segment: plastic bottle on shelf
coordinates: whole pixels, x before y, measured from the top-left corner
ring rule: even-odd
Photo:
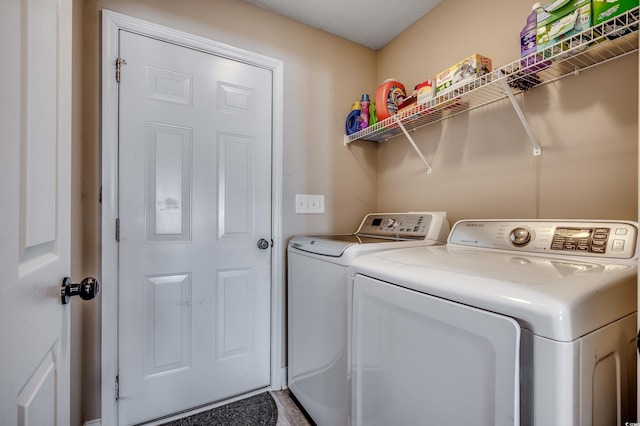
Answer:
[[[540,3],[534,3],[532,7],[531,13],[527,16],[526,25],[520,33],[521,47],[521,57],[524,57],[532,53],[536,53],[536,43],[537,21],[537,12],[541,5]]]
[[[369,94],[363,94],[360,101],[361,109],[359,128],[361,130],[367,128],[369,125],[369,120],[370,110],[369,112],[370,104]]]
[[[397,113],[399,102],[406,97],[406,90],[404,85],[394,79],[386,79],[378,88],[376,94],[376,108],[378,121],[381,121]]]
[[[369,116],[369,126],[373,126],[374,125],[378,122],[376,106],[376,102],[375,101],[371,102],[370,101]]]
[[[359,131],[359,125],[361,110],[359,109],[352,109],[346,118],[345,127],[346,134],[349,135],[353,134]]]
[[[520,33],[521,59],[521,67],[527,72],[536,72],[548,68],[551,62],[543,59],[542,55],[536,54],[537,50],[536,36],[537,30],[537,17],[539,9],[542,9],[541,3],[534,3],[532,7],[531,12],[527,17],[526,25]]]

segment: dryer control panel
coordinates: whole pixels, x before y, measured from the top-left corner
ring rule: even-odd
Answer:
[[[455,246],[474,247],[490,249],[521,251],[532,253],[627,259],[635,258],[638,232],[638,224],[630,221],[599,221],[533,220],[461,220],[454,225],[448,239],[448,245]]]

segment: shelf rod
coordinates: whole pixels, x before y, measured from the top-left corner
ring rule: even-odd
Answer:
[[[418,155],[426,166],[427,175],[432,173],[432,169],[430,165],[421,152],[410,135],[401,121],[397,115],[393,115],[394,120],[398,125],[401,129],[411,144]]]
[[[510,88],[507,83],[506,78],[499,78],[499,80],[503,88],[519,118],[533,146],[533,156],[541,156],[541,148],[535,136],[532,131],[524,114]],[[504,77],[504,73],[501,72],[502,77]]]

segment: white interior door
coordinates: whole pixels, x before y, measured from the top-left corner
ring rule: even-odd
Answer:
[[[66,425],[70,423],[69,386],[69,305],[61,304],[60,287],[63,278],[69,275],[70,267],[71,69],[71,0],[24,0],[0,2],[0,51],[2,58],[0,129],[0,192],[2,196],[0,250],[0,425]]]
[[[119,99],[120,134],[119,151],[119,246],[118,341],[119,387],[118,413],[120,425],[144,421],[269,386],[270,377],[270,306],[271,248],[258,248],[258,239],[271,240],[271,133],[272,71],[120,30],[120,57],[127,63],[122,65]]]

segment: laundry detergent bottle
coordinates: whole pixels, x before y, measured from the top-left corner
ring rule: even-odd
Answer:
[[[536,36],[537,32],[537,17],[539,10],[543,8],[540,3],[534,3],[532,6],[531,12],[527,17],[526,24],[520,34],[521,59],[521,65],[524,70],[530,72],[535,72],[546,68],[550,65],[550,61],[545,61],[542,55],[535,54],[537,50]]]
[[[537,21],[537,10],[542,7],[540,3],[535,3],[532,7],[531,13],[527,17],[526,24],[523,29],[520,33],[521,49],[521,57],[524,57],[528,55],[536,52],[536,43]]]

